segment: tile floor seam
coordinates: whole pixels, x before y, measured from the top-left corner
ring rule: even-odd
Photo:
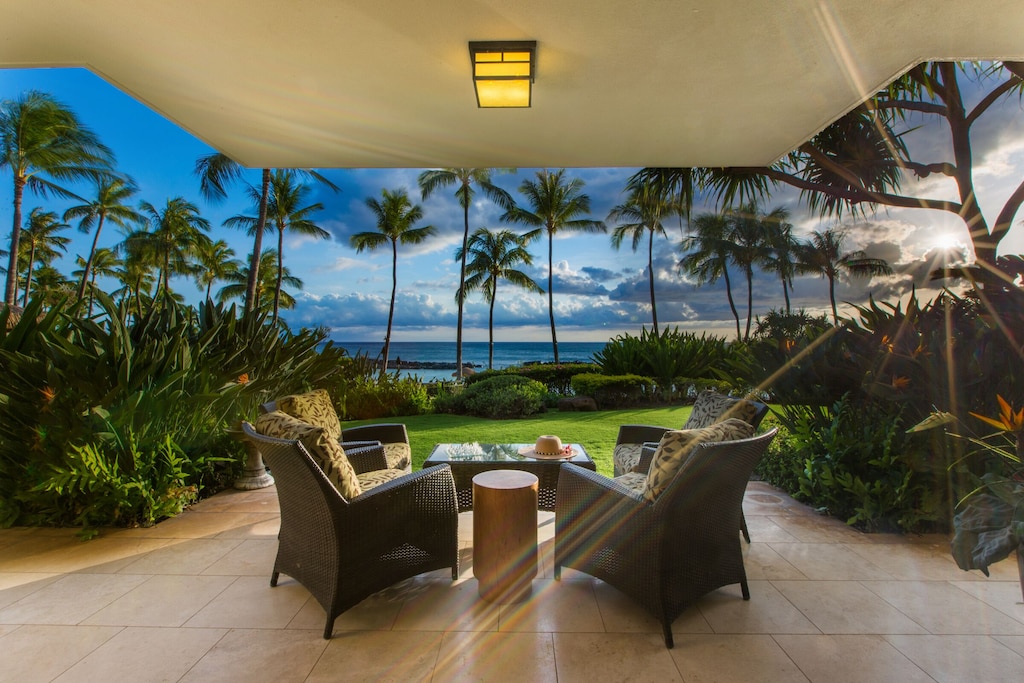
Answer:
[[[813,683],[811,677],[801,668],[799,664],[780,642],[776,639],[776,634],[767,634],[777,646],[790,661],[796,669],[805,679],[809,683]]]
[[[867,585],[868,580],[858,580],[857,583],[897,611],[905,617],[926,631],[926,635],[949,635],[934,632],[925,625],[903,610],[899,606],[894,604]],[[932,583],[947,583],[942,581]],[[907,635],[916,635],[914,634],[904,634]],[[904,581],[897,579],[897,581]]]
[[[947,580],[950,585],[962,592],[972,599],[981,601],[994,609],[1014,620],[1024,624],[1024,617],[1019,617],[1004,610],[997,606],[990,603],[966,590],[959,584],[964,582]],[[992,580],[980,582],[971,582],[974,583],[979,583],[986,586]],[[1024,600],[1019,600],[1014,604],[1024,606]],[[1016,582],[1004,581],[994,582],[997,583],[1012,583],[1016,586]],[[1019,635],[1017,634],[997,634],[1000,635]]]
[[[774,582],[778,580],[766,580],[779,595],[792,607],[805,618],[810,625],[817,630],[820,635],[828,635],[812,620],[810,616],[806,613],[787,596]],[[813,579],[806,579],[810,582],[813,582]],[[801,635],[799,634],[790,634],[793,635]]]

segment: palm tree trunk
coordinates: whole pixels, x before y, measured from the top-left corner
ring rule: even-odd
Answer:
[[[284,224],[278,226],[279,228],[278,248],[277,269],[277,274],[275,287],[272,319],[275,323],[278,319],[280,300],[280,296],[283,278],[283,248]]]
[[[829,275],[829,291],[831,307],[833,315],[834,325],[838,326],[838,321],[837,308],[834,291],[834,278]]]
[[[27,267],[26,280],[24,289],[22,306],[26,307],[28,303],[29,293],[34,263],[34,257],[36,249],[35,242],[33,242],[30,251]]]
[[[492,279],[491,298],[489,310],[489,342],[488,365],[489,370],[493,370],[493,347],[494,343],[493,330],[493,324],[494,310],[496,299],[496,294],[497,278]]]
[[[397,283],[397,242],[392,239],[393,255],[393,263],[392,280],[393,284],[391,296],[389,314],[387,328],[384,345],[382,352],[382,373],[387,371],[392,328],[396,297]]]
[[[98,242],[99,237],[102,229],[105,217],[103,213],[100,213],[90,251],[85,265],[81,282],[79,287],[78,298],[82,299],[85,293],[86,283],[89,279],[89,276]]]
[[[553,232],[548,228],[549,254],[548,297],[549,301],[549,316],[553,347],[554,363],[558,365],[559,359],[553,303]]]
[[[266,225],[267,209],[271,176],[269,168],[264,168],[262,173],[261,196],[252,257],[251,258],[246,290],[244,313],[248,314],[255,310],[257,281],[262,248],[263,231]]]
[[[21,230],[23,192],[26,178],[16,174],[14,181],[13,225],[11,233],[9,263],[6,284],[4,302],[9,306],[16,305],[17,287],[17,264]]]
[[[457,347],[457,357],[456,361],[457,365],[456,374],[456,379],[462,379],[463,375],[463,321],[464,311],[466,263],[468,244],[469,225],[468,218],[469,205],[467,200],[464,206],[464,231],[461,256],[460,277],[460,283],[458,293]]]
[[[746,270],[746,276],[748,287],[747,316],[744,340],[749,340],[752,317],[752,279],[753,275],[752,270],[748,267]]]
[[[786,315],[791,315],[791,306],[787,283],[784,275],[781,279],[782,279],[782,283],[784,295]]]
[[[658,325],[656,309],[655,294],[655,285],[653,269],[653,246],[654,230],[649,230],[649,250],[648,267],[649,277],[650,295],[652,310],[652,318],[654,335],[658,335]]]
[[[728,272],[728,268],[727,266],[723,268],[723,274],[726,286],[728,301],[736,323],[737,340],[741,340],[741,335],[739,317],[731,291],[731,284]]]
[[[91,280],[91,285],[89,297],[88,310],[88,316],[92,317],[91,316],[93,308],[94,299],[94,295],[96,288],[95,282],[96,278],[95,272]]]

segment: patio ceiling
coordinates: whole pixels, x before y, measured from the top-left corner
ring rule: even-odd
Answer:
[[[255,167],[388,167],[695,166],[762,165],[776,160],[910,66],[926,59],[1024,59],[1024,5],[1018,0],[925,3],[900,0],[388,0],[155,0],[6,0],[0,26],[0,67],[85,66],[244,165]],[[471,40],[524,40],[538,41],[537,73],[532,109],[484,110],[475,107],[467,44]]]

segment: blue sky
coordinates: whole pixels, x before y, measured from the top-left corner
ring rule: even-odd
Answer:
[[[282,315],[293,325],[325,325],[338,340],[381,341],[385,332],[391,283],[390,250],[358,254],[348,245],[351,234],[374,229],[374,220],[365,205],[366,197],[379,197],[382,189],[406,188],[411,198],[424,207],[424,222],[437,228],[436,238],[415,247],[400,247],[394,341],[455,340],[456,311],[453,295],[458,282],[458,265],[452,256],[462,237],[463,216],[450,188],[421,201],[416,179],[422,169],[326,169],[322,172],[342,188],[339,194],[318,190],[315,199],[326,207],[315,220],[333,236],[327,242],[286,236],[285,263],[306,285],[296,294],[297,308]],[[201,200],[193,168],[196,158],[214,151],[200,140],[87,71],[79,69],[0,70],[0,98],[11,98],[30,88],[49,93],[70,106],[116,153],[118,169],[132,176],[140,188],[139,197],[159,207],[170,197],[182,196],[200,206],[213,227],[212,238],[227,240],[241,260],[251,251],[251,237],[220,226],[227,217],[252,211],[241,186],[236,186],[226,202],[214,206]],[[638,334],[650,320],[645,248],[633,253],[627,244],[615,252],[606,234],[557,237],[554,244],[555,312],[560,341],[603,341],[622,333]],[[959,248],[968,242],[965,227],[954,217],[926,210],[884,209],[868,217],[845,223],[851,246],[888,260],[898,271],[894,276],[841,283],[836,295],[842,301],[864,302],[869,292],[885,300],[906,294],[911,284],[922,286],[936,249]],[[676,225],[655,246],[655,266],[659,324],[726,335],[734,328],[722,282],[697,288],[676,271],[682,227]],[[975,141],[976,179],[985,213],[993,217],[1024,172],[1024,112],[1019,101],[1011,99],[986,119]],[[499,284],[495,341],[550,341],[546,297]],[[591,199],[592,218],[604,220],[611,208],[622,201],[622,189],[633,168],[569,169],[570,176],[581,178]],[[807,276],[796,281],[792,304],[816,314],[828,310],[827,282]],[[779,189],[766,207],[787,206],[799,234],[832,226],[806,213],[793,190]],[[757,274],[754,290],[754,314],[783,306],[781,286],[773,275]],[[465,337],[470,342],[487,340],[487,305],[475,294],[467,303]],[[915,133],[912,146],[933,161],[941,157],[947,142],[942,130],[925,125]],[[470,227],[500,228],[500,211],[480,195],[470,214]],[[9,235],[11,220],[11,188],[9,172],[0,174],[0,230]],[[67,258],[56,266],[67,273],[76,268],[73,258],[87,253],[90,237],[73,229]],[[546,241],[533,243],[534,267],[527,270],[542,285],[547,281]],[[952,184],[934,178],[914,183],[927,196],[954,198]],[[533,177],[537,169],[521,169],[514,174],[494,176],[497,183],[519,199],[517,189],[524,178]],[[1024,253],[1024,230],[1019,217],[1001,253]],[[26,195],[25,213],[35,206],[62,212],[69,202]],[[192,302],[199,300],[200,289],[185,279],[172,284]],[[104,230],[99,246],[113,246],[121,237],[113,226]],[[247,173],[247,182],[258,182],[258,169]],[[713,207],[700,205],[695,214]]]

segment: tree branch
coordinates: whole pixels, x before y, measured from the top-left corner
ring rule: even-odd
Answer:
[[[883,110],[902,109],[934,114],[941,116],[946,116],[947,110],[946,106],[930,102],[925,102],[906,100],[900,100],[885,99],[881,100],[868,100],[861,106],[868,111],[877,110]]]
[[[967,114],[966,119],[967,126],[971,126],[974,122],[979,117],[1000,98],[1010,90],[1021,85],[1023,79],[1019,76],[1013,75],[1010,79],[996,87],[986,95],[972,111]]]

